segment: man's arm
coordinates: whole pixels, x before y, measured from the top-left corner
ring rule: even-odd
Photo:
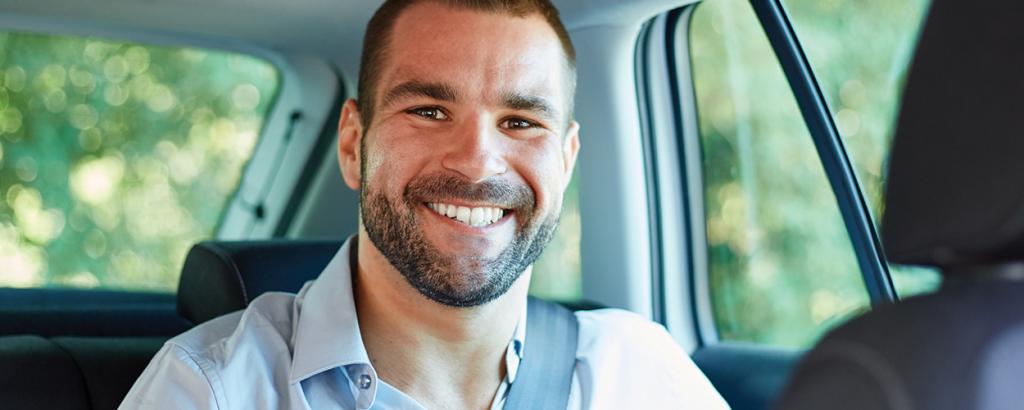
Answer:
[[[218,396],[213,387],[217,380],[212,380],[194,356],[177,344],[167,343],[157,353],[133,386],[120,406],[119,409],[216,409],[227,408],[220,402],[224,399]]]

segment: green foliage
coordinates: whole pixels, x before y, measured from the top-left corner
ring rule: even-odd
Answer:
[[[829,328],[869,305],[863,281],[834,197],[794,99],[774,53],[748,3],[740,0],[709,0],[699,6],[691,22],[691,48],[703,153],[710,279],[715,317],[722,338],[797,347],[809,345]],[[924,2],[787,0],[786,5],[830,102],[860,176],[875,208],[879,210],[883,166],[899,95],[900,82],[918,25],[905,22],[920,20]]]
[[[787,0],[785,4],[827,100],[866,196],[872,209],[876,224],[880,224],[884,209],[883,195],[887,160],[901,99],[904,80],[929,3],[925,0],[889,1]],[[939,286],[940,278],[935,270],[919,268],[892,266],[890,270],[898,293],[902,297],[933,291]]]
[[[0,220],[0,286],[26,287],[63,286],[173,291],[185,253],[192,243],[213,233],[226,202],[235,191],[242,170],[251,155],[278,84],[276,69],[264,62],[236,54],[188,48],[142,45],[101,39],[17,33],[0,33]]]

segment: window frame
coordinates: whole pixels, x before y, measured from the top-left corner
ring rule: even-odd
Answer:
[[[647,168],[651,203],[659,203],[658,219],[652,219],[652,255],[659,258],[653,278],[658,280],[653,296],[656,316],[680,342],[690,349],[717,344],[719,337],[712,306],[707,255],[707,239],[697,106],[690,57],[690,20],[699,3],[693,3],[657,16],[647,24],[638,44],[637,68],[646,146],[665,147],[665,138],[675,138],[677,150],[648,148],[647,154],[656,157]],[[892,280],[868,206],[833,118],[794,30],[779,0],[751,0],[750,4],[779,62],[807,128],[836,200],[873,308],[897,300]],[[681,215],[684,222],[670,227],[660,216],[669,214]],[[674,178],[658,167],[659,163],[679,164]],[[665,206],[664,196],[682,195],[682,201],[674,207]],[[669,238],[666,233],[674,230],[683,232],[682,238]],[[672,253],[686,255],[673,262],[664,256]],[[669,90],[668,98],[656,92],[660,88]],[[673,312],[684,315],[689,318],[672,318]],[[668,68],[658,73],[658,64]],[[670,111],[650,107],[672,107]],[[666,128],[665,115],[672,125]],[[683,280],[672,280],[682,274]]]

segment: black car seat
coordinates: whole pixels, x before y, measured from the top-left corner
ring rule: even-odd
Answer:
[[[152,357],[169,337],[207,320],[246,307],[250,300],[267,291],[297,291],[306,281],[316,278],[339,247],[342,241],[278,241],[204,242],[194,246],[186,260],[179,285],[177,310],[182,316],[162,310],[140,311],[136,306],[152,306],[130,300],[114,303],[115,295],[100,292],[44,290],[65,299],[79,299],[93,303],[89,309],[57,310],[44,308],[22,311],[0,311],[0,393],[0,409],[90,409],[97,410],[116,409]],[[0,292],[15,297],[24,297],[24,292]]]
[[[935,266],[943,273],[943,284],[936,293],[908,299],[870,312],[829,333],[801,362],[777,406],[781,409],[1024,409],[1024,221],[1024,23],[1024,2],[987,0],[972,2],[937,0],[933,3],[910,71],[893,146],[882,235],[885,250],[892,263]]]
[[[256,297],[265,292],[274,291],[297,293],[307,281],[315,279],[334,256],[342,244],[342,240],[269,240],[265,241],[205,241],[194,245],[186,258],[179,283],[177,310],[182,317],[196,325],[219,316],[244,308]]]

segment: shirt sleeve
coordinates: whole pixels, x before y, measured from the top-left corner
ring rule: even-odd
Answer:
[[[215,379],[200,365],[201,360],[177,344],[167,343],[157,353],[135,383],[118,409],[219,409],[224,408],[214,388]]]
[[[663,327],[633,313],[617,309],[604,309],[577,313],[580,325],[580,337],[577,353],[577,367],[574,376],[574,384],[569,407],[595,410],[629,408],[660,409],[694,409],[709,410],[730,409],[724,399],[682,348]]]

